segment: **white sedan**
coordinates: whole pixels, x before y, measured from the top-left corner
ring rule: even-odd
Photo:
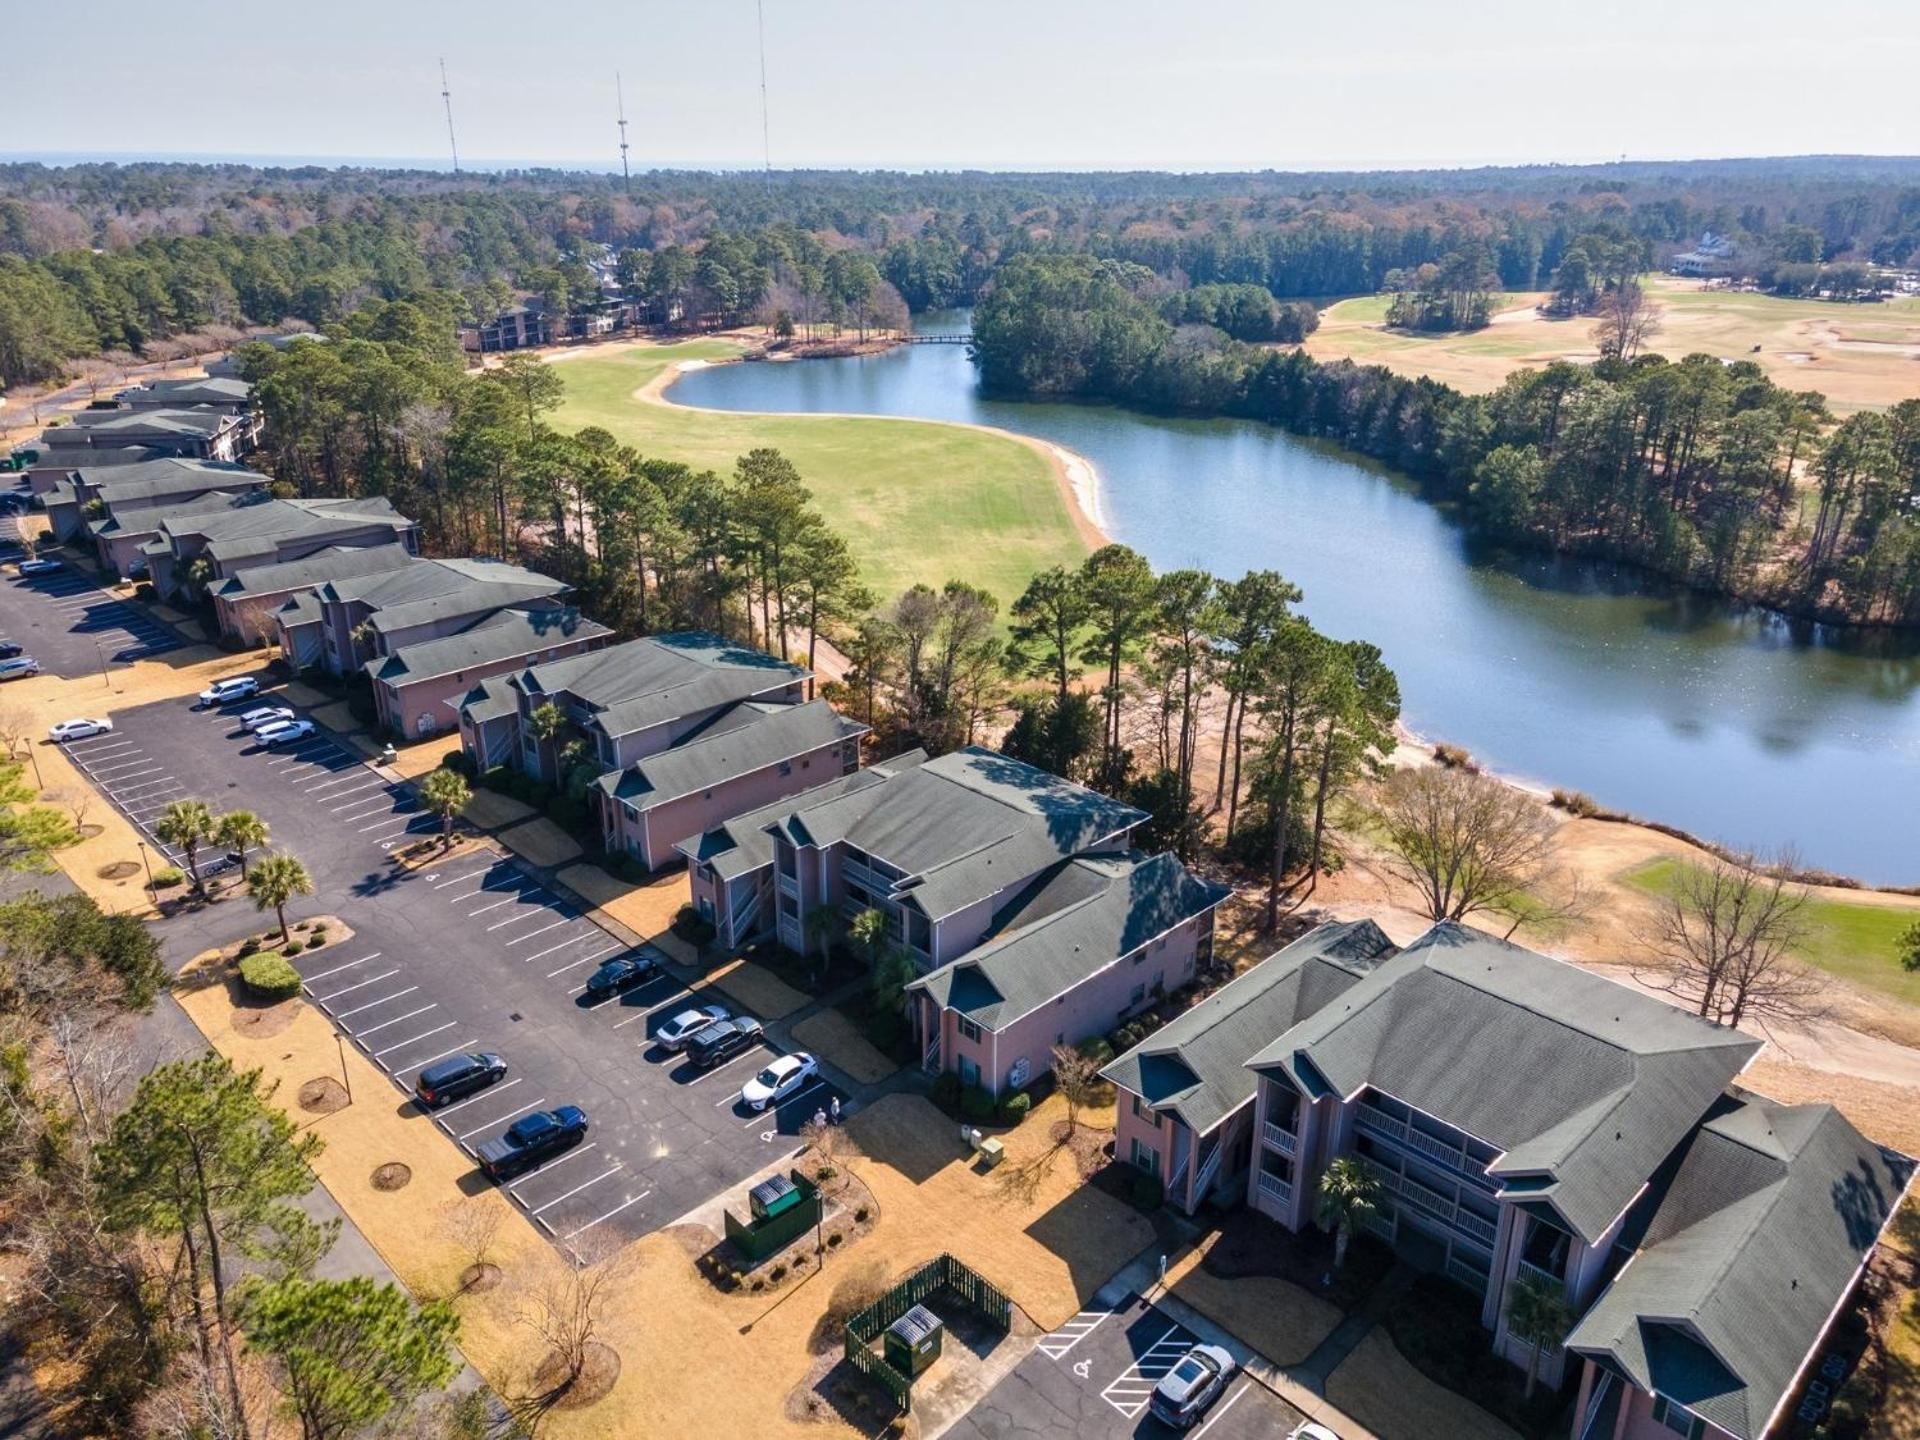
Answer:
[[[52,741],[60,743],[87,738],[112,731],[114,727],[110,719],[81,718],[62,722],[51,727],[49,734]]]
[[[268,726],[293,721],[296,717],[295,711],[287,707],[269,706],[247,711],[239,717],[239,724],[249,731],[256,732]]]
[[[665,1023],[655,1035],[655,1040],[669,1051],[680,1050],[693,1035],[713,1024],[730,1018],[728,1010],[720,1005],[706,1005],[681,1012]]]
[[[200,692],[196,698],[197,708],[210,708],[253,697],[259,692],[259,681],[253,677],[239,677],[217,681],[207,689]]]
[[[315,724],[311,720],[299,719],[265,726],[254,732],[256,740],[267,748],[275,748],[281,745],[306,739],[315,733]]]
[[[777,1104],[795,1093],[817,1074],[817,1061],[809,1054],[801,1052],[779,1057],[743,1086],[740,1096],[750,1110],[759,1111]]]

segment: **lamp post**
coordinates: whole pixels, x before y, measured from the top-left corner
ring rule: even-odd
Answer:
[[[348,1104],[352,1104],[351,1083],[350,1076],[344,1055],[344,1038],[336,1029],[336,1042],[341,1067],[343,1086],[345,1090]]]
[[[138,846],[146,872],[148,889],[151,897],[153,893],[153,876],[148,849],[143,841],[137,841]]]
[[[101,642],[97,638],[94,642],[104,688],[110,688],[107,660]]]

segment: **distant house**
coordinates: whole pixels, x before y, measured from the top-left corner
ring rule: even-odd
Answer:
[[[237,413],[220,407],[203,405],[186,408],[123,408],[79,411],[65,424],[44,430],[39,443],[47,461],[76,469],[93,462],[87,451],[136,448],[147,450],[154,455],[220,461],[234,461],[251,448],[258,433],[258,423],[251,413]]]
[[[991,926],[976,946],[907,986],[925,1069],[955,1072],[964,1084],[1016,1090],[1048,1073],[1054,1046],[1078,1044],[1106,1033],[1194,981],[1212,959],[1215,909],[1232,892],[1194,877],[1171,852],[1150,857],[1136,852],[1079,856],[1051,864],[995,912]]]
[[[277,350],[284,350],[295,344],[308,343],[326,343],[328,337],[311,331],[300,331],[284,334],[265,336],[243,342],[242,346],[210,362],[204,367],[208,378],[237,379],[241,374],[241,362],[237,350],[248,345],[261,344]]]
[[[1707,230],[1693,249],[1675,255],[1670,263],[1671,274],[1691,276],[1704,276],[1728,273],[1737,250],[1731,240]]]
[[[692,901],[730,948],[770,934],[795,952],[808,946],[804,916],[817,905],[836,907],[849,917],[869,908],[886,914],[891,941],[907,951],[920,971],[930,972],[972,951],[1034,883],[1063,861],[1082,856],[1124,856],[1143,812],[996,752],[972,747],[930,761],[920,750],[892,758],[802,796],[742,814],[679,846],[690,862]],[[940,1005],[930,1000],[915,1009],[930,1027]]]
[[[1183,1207],[1221,1193],[1220,1178],[1248,1145],[1246,1203],[1292,1231],[1311,1226],[1319,1177],[1335,1158],[1351,1157],[1377,1177],[1382,1201],[1367,1227],[1408,1259],[1477,1295],[1495,1353],[1526,1366],[1532,1347],[1509,1325],[1514,1292],[1523,1281],[1559,1291],[1579,1318],[1563,1346],[1540,1357],[1540,1374],[1557,1386],[1569,1354],[1582,1364],[1573,1435],[1581,1440],[1682,1436],[1756,1440],[1774,1434],[1913,1176],[1912,1160],[1869,1143],[1829,1105],[1779,1106],[1733,1085],[1762,1043],[1577,968],[1457,925],[1441,924],[1398,951],[1365,922],[1311,933],[1117,1059],[1105,1071],[1121,1090],[1119,1157],[1162,1179]],[[1249,1123],[1246,1081],[1232,1073],[1236,1055],[1254,1080]]]
[[[505,309],[493,318],[463,332],[463,340],[467,348],[486,353],[504,352],[545,345],[553,342],[555,327],[539,300]]]
[[[265,493],[269,478],[238,464],[167,458],[103,467],[88,465],[65,473],[42,494],[53,535],[61,543],[85,537],[94,544],[101,564],[123,578],[145,566],[138,549],[156,536],[159,523],[168,513],[188,513],[222,504],[226,496]]]
[[[411,551],[418,545],[415,522],[398,514],[384,497],[279,500],[245,495],[225,498],[227,503],[205,512],[169,516],[162,520],[155,538],[142,547],[157,594],[163,599],[181,598],[196,580],[217,596],[224,582],[242,571],[302,558],[331,547],[357,547],[398,544]],[[205,562],[203,576],[196,577],[190,572],[200,560]]]
[[[252,410],[252,386],[241,378],[209,377],[158,379],[118,392],[115,398],[121,406],[137,411],[206,407],[237,415],[249,415]]]

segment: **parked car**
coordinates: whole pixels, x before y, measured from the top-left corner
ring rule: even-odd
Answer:
[[[503,1058],[493,1052],[470,1052],[439,1061],[425,1068],[417,1077],[416,1094],[422,1104],[430,1108],[443,1105],[491,1086],[507,1074],[507,1065]]]
[[[24,654],[24,647],[19,643],[8,640],[0,641],[0,659],[11,659]]]
[[[1149,1403],[1153,1415],[1164,1423],[1178,1429],[1190,1428],[1221,1395],[1238,1368],[1229,1352],[1217,1346],[1200,1344],[1191,1349],[1158,1381]]]
[[[218,681],[198,694],[196,698],[196,708],[211,708],[254,697],[259,692],[259,681],[253,677],[238,677]]]
[[[64,562],[49,558],[36,558],[20,562],[18,569],[21,576],[31,576],[55,573],[65,569]]]
[[[256,732],[268,726],[291,721],[296,718],[296,712],[289,707],[279,706],[270,706],[253,709],[244,713],[239,717],[239,723],[250,732]]]
[[[818,1072],[815,1058],[803,1051],[778,1057],[742,1087],[741,1097],[750,1110],[758,1111],[779,1103],[796,1092]]]
[[[114,727],[110,719],[80,718],[58,723],[51,728],[49,734],[51,740],[62,743],[111,732]]]
[[[482,1144],[476,1153],[481,1169],[493,1179],[500,1180],[536,1165],[579,1142],[588,1131],[587,1116],[579,1107],[568,1105],[549,1111],[537,1111],[520,1118],[498,1138]]]
[[[296,719],[267,725],[254,731],[255,739],[263,746],[269,749],[311,737],[317,728],[312,720]]]
[[[0,681],[14,680],[40,674],[40,668],[37,661],[31,656],[22,655],[11,659],[0,660]]]
[[[752,1017],[741,1016],[707,1026],[694,1035],[685,1045],[687,1060],[697,1069],[710,1070],[758,1045],[763,1037],[762,1023]]]
[[[659,974],[659,965],[653,958],[642,954],[630,953],[612,958],[601,964],[586,982],[585,991],[589,999],[603,999],[620,993]]]
[[[680,1051],[691,1037],[709,1025],[729,1018],[729,1012],[721,1005],[706,1005],[681,1012],[664,1024],[653,1038],[670,1051]]]
[[[1304,1421],[1290,1432],[1286,1440],[1341,1440],[1334,1432],[1323,1425],[1310,1421]]]

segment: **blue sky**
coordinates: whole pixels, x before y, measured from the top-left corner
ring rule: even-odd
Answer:
[[[1835,152],[1920,152],[1920,5],[1911,0],[1659,0],[1531,0],[1160,0],[766,0],[772,160],[775,166],[1202,169],[1459,164]],[[0,109],[0,153],[219,154],[445,158],[437,60],[447,58],[462,157],[617,165],[613,72],[623,73],[635,166],[758,165],[762,147],[753,0],[542,4],[481,0],[276,0],[238,5],[197,0],[89,0],[81,9],[37,0],[0,0],[0,43],[12,72],[37,77]]]

